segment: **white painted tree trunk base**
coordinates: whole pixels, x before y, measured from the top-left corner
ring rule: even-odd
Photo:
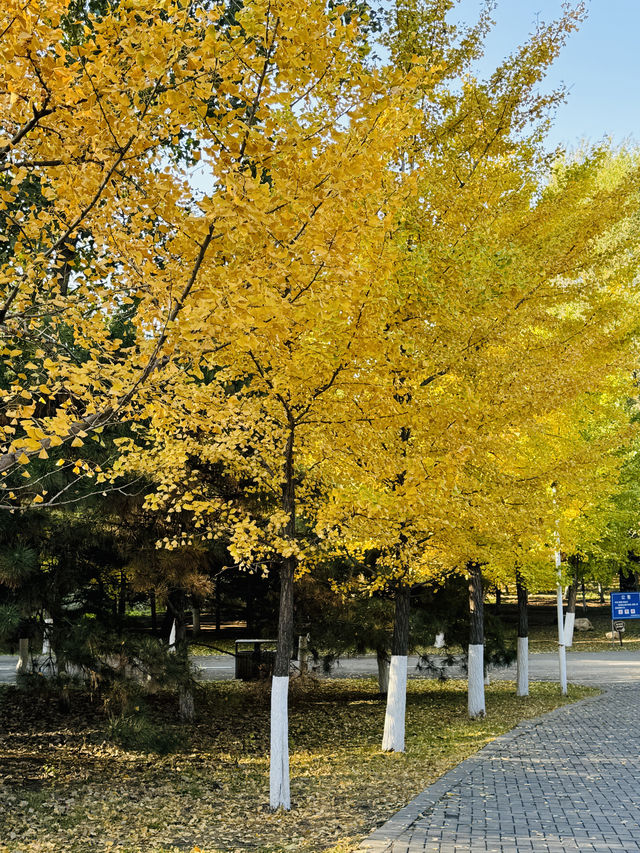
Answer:
[[[566,612],[565,616],[564,633],[565,647],[568,648],[572,647],[575,621],[575,612]]]
[[[445,645],[445,636],[443,632],[438,632],[435,637],[434,646],[436,648],[443,648]]]
[[[566,657],[566,648],[564,644],[559,644],[558,650],[559,654],[559,676],[561,691],[562,695],[567,695],[568,691],[567,680]]]
[[[273,676],[272,680],[271,701],[271,740],[270,763],[270,805],[272,809],[282,808],[286,810],[290,809],[289,757],[288,746],[288,696],[289,678]]]
[[[516,696],[529,696],[529,690],[528,653],[528,637],[517,637],[517,669]]]
[[[387,695],[387,700],[382,748],[383,751],[405,752],[405,718],[407,674],[407,656],[392,655],[389,672],[389,687]]]
[[[168,651],[174,653],[176,652],[176,622],[174,618],[171,630],[169,640],[169,647]]]
[[[474,719],[484,717],[486,713],[485,704],[484,679],[484,644],[474,644],[468,646],[468,711],[470,718]]]
[[[562,588],[558,583],[557,590],[557,618],[558,640],[559,670],[559,678],[562,695],[567,695],[566,648],[564,637],[563,598]],[[559,551],[555,551],[555,557],[557,572],[560,573],[561,559],[561,555]]]

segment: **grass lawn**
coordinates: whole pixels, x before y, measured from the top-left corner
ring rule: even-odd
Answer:
[[[383,755],[380,750],[384,711],[374,680],[305,680],[293,682],[290,720],[293,809],[290,813],[271,813],[268,808],[268,685],[228,682],[203,684],[196,695],[197,722],[184,727],[176,726],[174,697],[154,696],[149,719],[141,711],[110,725],[102,707],[79,694],[72,694],[70,711],[63,713],[47,694],[20,695],[14,686],[0,688],[0,853],[85,853],[89,851],[132,853],[251,851],[265,853],[284,851],[345,853],[354,849],[362,838],[450,768],[522,720],[598,691],[582,687],[570,687],[570,697],[562,699],[555,684],[533,684],[531,698],[516,698],[513,683],[497,682],[487,689],[487,719],[473,723],[467,719],[465,682],[409,680],[407,711],[407,753]],[[165,755],[113,743],[114,732],[122,744],[140,742],[146,731],[146,718],[167,747],[173,738],[175,751]]]

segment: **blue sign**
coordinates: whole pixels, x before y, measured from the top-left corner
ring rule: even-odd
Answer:
[[[612,620],[617,620],[640,619],[640,592],[626,592],[622,593],[610,593],[611,602]]]

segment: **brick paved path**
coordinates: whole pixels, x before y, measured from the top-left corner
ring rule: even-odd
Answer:
[[[521,724],[442,777],[361,844],[361,849],[374,853],[419,853],[491,853],[564,853],[571,850],[586,853],[627,853],[640,850],[640,686],[616,686],[600,696],[557,710],[541,718]]]

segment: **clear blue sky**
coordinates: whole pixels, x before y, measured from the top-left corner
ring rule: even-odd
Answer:
[[[568,89],[568,101],[558,111],[554,128],[549,137],[549,145],[562,144],[574,148],[582,138],[594,142],[610,134],[617,143],[630,139],[640,144],[640,0],[590,0],[588,4],[589,16],[578,31],[574,32],[547,78],[551,87],[563,82]],[[490,71],[516,46],[522,43],[535,27],[536,20],[551,21],[561,13],[561,0],[498,0],[498,6],[493,16],[497,25],[488,39],[486,54],[480,70]],[[456,17],[463,20],[476,20],[481,0],[461,0]]]

